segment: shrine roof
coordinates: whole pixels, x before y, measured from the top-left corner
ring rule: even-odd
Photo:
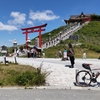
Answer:
[[[70,18],[71,19],[73,20],[76,19],[88,18],[91,17],[92,14],[87,14],[85,15],[71,15]]]
[[[84,19],[90,18],[92,17],[90,16],[94,14],[85,14],[83,12],[79,15],[71,15],[69,19],[70,20],[65,20],[64,19],[65,23],[72,22],[79,22],[83,20]]]
[[[85,18],[89,18],[92,17],[90,16],[94,14],[85,14],[84,14],[82,11],[80,15],[71,15],[69,19],[70,20],[79,20]]]

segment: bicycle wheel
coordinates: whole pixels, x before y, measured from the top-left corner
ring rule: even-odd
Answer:
[[[76,85],[84,87],[89,86],[91,83],[91,73],[90,75],[89,71],[83,70],[81,71],[79,71],[76,75]]]

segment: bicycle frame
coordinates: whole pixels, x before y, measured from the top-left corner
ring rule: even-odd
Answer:
[[[95,75],[94,70],[100,70],[100,68],[93,69],[89,68],[91,67],[89,66],[93,64],[89,64],[83,63],[82,66],[86,69],[88,69],[92,77],[95,77],[97,79],[100,74],[100,72],[98,73],[97,71]]]
[[[97,82],[98,84],[97,79],[100,74],[100,72],[96,72],[95,74],[94,70],[100,70],[100,68],[98,69],[91,69],[90,66],[92,64],[89,64],[83,63],[82,66],[84,68],[88,70],[79,70],[81,71],[77,72],[76,77],[76,81],[77,85],[82,86],[88,86],[92,83],[90,82],[96,83]]]

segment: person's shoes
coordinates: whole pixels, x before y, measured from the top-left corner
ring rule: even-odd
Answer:
[[[74,68],[74,66],[70,66],[70,68]]]
[[[70,68],[75,68],[72,66],[70,66]]]

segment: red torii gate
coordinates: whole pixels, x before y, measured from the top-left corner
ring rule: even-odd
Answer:
[[[46,27],[47,24],[42,24],[44,25],[36,26],[27,28],[23,28],[20,30],[24,31],[23,34],[26,34],[26,46],[28,46],[27,39],[28,41],[28,34],[31,33],[35,32],[39,32],[39,47],[42,47],[42,36],[41,32],[46,30],[41,28]]]

